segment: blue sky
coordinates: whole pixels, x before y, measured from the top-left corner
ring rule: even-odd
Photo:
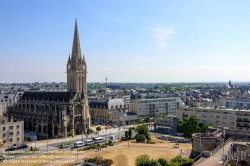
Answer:
[[[54,1],[46,0],[40,1],[36,0],[32,1],[28,0],[17,1],[1,0],[0,4],[1,8],[0,13],[0,82],[4,83],[19,82],[54,82],[66,81],[66,64],[68,56],[71,53],[75,18],[77,18],[82,52],[85,56],[88,68],[88,82],[104,82],[107,75],[109,82],[218,82],[231,80],[236,81],[249,81],[250,61],[250,1],[212,0],[205,1],[195,0],[186,1],[180,0],[171,1],[161,0],[152,1],[138,0],[109,0],[105,1],[99,0],[79,0],[64,1],[60,0]]]

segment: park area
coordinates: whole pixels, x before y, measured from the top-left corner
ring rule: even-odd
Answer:
[[[115,144],[115,146],[109,146],[108,148],[104,148],[100,151],[94,149],[86,151],[80,151],[77,158],[76,151],[59,151],[46,154],[39,154],[35,156],[30,156],[27,158],[22,158],[11,160],[7,160],[3,163],[0,163],[0,166],[10,165],[27,166],[43,166],[41,165],[50,166],[59,166],[66,165],[68,166],[72,164],[77,160],[85,158],[92,158],[96,156],[104,157],[102,158],[106,159],[110,159],[114,162],[111,166],[131,166],[135,165],[135,161],[138,156],[142,155],[147,154],[153,159],[163,158],[169,161],[171,159],[181,154],[183,158],[184,157],[189,157],[192,146],[190,143],[182,143],[178,144],[167,141],[161,140],[156,139],[152,134],[152,140],[156,144],[140,143],[136,143],[135,140],[123,141]]]
[[[192,145],[190,144],[180,143],[179,146],[175,146],[177,145],[168,141],[157,140],[153,138],[152,140],[156,142],[155,144],[136,143],[132,143],[136,141],[130,139],[129,144],[127,141],[123,142],[122,142],[111,148],[104,149],[103,151],[95,153],[87,153],[86,156],[88,158],[92,158],[96,156],[100,156],[104,158],[110,159],[114,161],[114,166],[131,166],[135,165],[135,158],[141,155],[147,154],[153,159],[163,158],[169,161],[171,159],[181,154],[181,149],[182,151],[182,157],[189,157],[189,155],[191,151]]]

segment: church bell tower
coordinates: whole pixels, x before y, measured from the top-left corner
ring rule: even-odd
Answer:
[[[71,57],[69,54],[69,56],[66,68],[67,72],[67,91],[70,92],[74,92],[83,93],[85,97],[86,96],[87,86],[86,78],[87,76],[87,67],[86,62],[84,58],[84,55],[81,54],[81,50],[79,37],[78,30],[77,21],[76,19],[75,24],[74,34],[72,50]]]

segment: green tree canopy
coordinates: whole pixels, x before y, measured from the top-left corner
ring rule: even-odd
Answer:
[[[101,130],[101,127],[99,125],[96,129],[97,132],[98,130],[98,135]]]
[[[146,123],[149,123],[150,122],[150,118],[148,117],[146,117],[145,120]]]
[[[180,131],[183,132],[185,138],[189,138],[190,139],[192,138],[192,134],[195,133],[199,132],[200,130],[200,128],[198,124],[198,120],[196,116],[197,115],[192,114],[189,118],[186,118],[180,121],[179,128]]]
[[[202,126],[200,128],[200,132],[205,133],[207,130],[209,126],[214,126],[210,123],[208,124],[202,124]]]
[[[128,131],[128,138],[131,139],[132,135],[132,128],[130,127]]]
[[[136,133],[137,131],[138,135],[144,135],[147,140],[150,140],[149,129],[148,131],[148,126],[144,124],[137,126],[135,130]]]

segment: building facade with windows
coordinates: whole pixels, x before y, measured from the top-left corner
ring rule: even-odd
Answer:
[[[169,116],[161,117],[154,117],[154,126],[155,130],[159,130],[165,132],[163,131],[167,132],[172,133],[177,131],[177,127],[179,123],[179,122],[177,117],[172,115],[167,115]]]
[[[158,115],[159,114],[176,115],[176,112],[181,104],[181,102],[180,98],[174,97],[170,97],[168,98],[156,98],[138,99],[131,99],[129,105],[129,112],[133,112],[137,114],[139,118],[143,118],[148,116],[150,117],[154,117]]]
[[[128,112],[128,108],[125,104],[123,100],[120,98],[116,98],[118,99],[108,99],[105,101],[90,101],[89,104],[89,110],[92,124],[97,123],[101,124],[104,123],[109,123],[110,121],[110,113],[115,112]]]
[[[193,114],[197,116],[199,123],[207,124],[210,123],[217,127],[218,126],[228,127],[231,130],[246,131],[250,131],[250,110],[243,110],[231,109],[223,107],[212,108],[208,107],[180,107],[178,110],[177,116],[179,120],[183,120],[185,118],[189,117]]]
[[[223,106],[227,108],[238,109],[250,110],[250,97],[248,96],[236,96],[236,97],[225,99],[227,100],[223,100]]]
[[[12,118],[9,122],[8,119],[2,116],[0,116],[0,139],[3,145],[3,146],[7,146],[15,144],[20,144],[24,142],[24,122],[22,121],[18,121],[14,122]]]

